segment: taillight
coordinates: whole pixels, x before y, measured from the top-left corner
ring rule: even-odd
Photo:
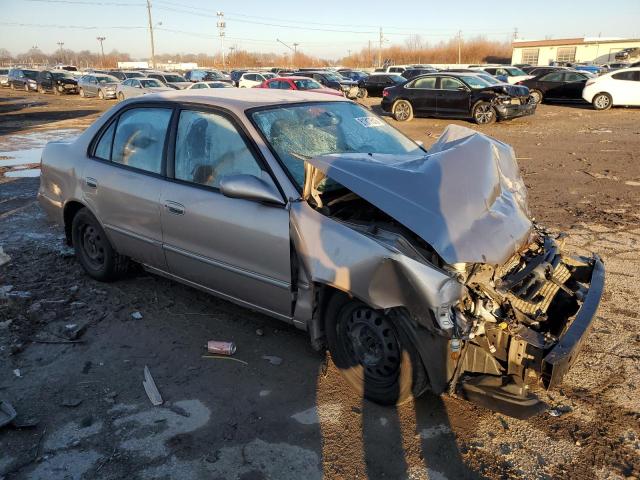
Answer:
[[[383,97],[385,97],[389,95],[389,93],[388,88],[383,89],[383,93],[382,91]]]

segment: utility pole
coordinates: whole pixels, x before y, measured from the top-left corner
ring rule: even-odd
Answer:
[[[462,36],[462,32],[463,31],[459,30],[458,35],[458,65],[462,64],[461,63],[461,46]]]
[[[371,66],[373,62],[372,63],[371,48],[371,40],[369,40],[368,43],[368,52],[367,65],[370,66]]]
[[[216,25],[218,29],[221,43],[223,70],[226,64],[225,57],[224,42],[226,23],[224,20],[224,14],[222,11],[218,11],[216,14],[218,18],[217,24]]]
[[[512,40],[514,41],[518,39],[518,30],[517,26],[514,30]]]
[[[229,47],[230,52],[229,57],[230,68],[233,68],[233,61],[232,59],[233,53],[236,48],[235,46],[230,46],[232,47]]]
[[[58,41],[57,44],[59,46],[60,54],[60,59],[61,63],[64,63],[64,55],[63,48],[64,42],[60,41]]]
[[[382,27],[380,27],[379,32],[379,40],[378,59],[378,67],[382,67],[382,45],[384,40]]]
[[[147,4],[148,18],[150,36],[151,46],[151,60],[152,68],[156,69],[155,56],[155,48],[154,41],[153,26],[151,8],[151,1],[147,0]]]
[[[101,49],[101,56],[102,60],[101,67],[105,68],[104,67],[105,59],[103,44],[103,41],[107,38],[103,36],[99,36],[95,38],[99,41]]]

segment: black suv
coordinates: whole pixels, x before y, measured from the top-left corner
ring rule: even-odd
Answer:
[[[57,95],[66,94],[74,94],[78,93],[77,81],[73,76],[73,75],[65,71],[58,71],[44,70],[37,73],[37,92],[43,93],[52,92]]]
[[[533,114],[536,109],[536,103],[532,101],[528,88],[519,85],[501,84],[490,84],[475,74],[442,72],[418,77],[404,84],[384,89],[381,106],[384,111],[391,112],[396,121],[407,121],[412,119],[415,114],[430,116],[460,118],[472,118],[477,124],[487,124],[502,120]]]
[[[22,89],[26,91],[37,91],[37,81],[38,70],[16,68],[10,70],[8,76],[8,84],[12,90],[18,89]]]
[[[315,71],[301,70],[295,73],[296,76],[302,76],[312,78],[325,87],[340,91],[348,98],[354,98],[361,97],[362,93],[359,87],[358,82],[344,78],[341,75],[331,71]]]

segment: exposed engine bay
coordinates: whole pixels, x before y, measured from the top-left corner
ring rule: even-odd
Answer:
[[[511,147],[467,129],[449,127],[439,141],[424,157],[391,158],[368,155],[329,155],[306,160],[303,198],[309,207],[335,223],[322,222],[319,232],[338,230],[334,223],[345,226],[321,243],[298,246],[307,254],[307,274],[313,281],[328,282],[382,311],[407,310],[415,328],[415,338],[434,393],[458,394],[481,405],[519,418],[538,413],[544,406],[531,392],[538,388],[556,387],[576,358],[597,309],[604,286],[604,267],[598,256],[574,257],[563,252],[563,238],[546,231],[530,220],[525,190]],[[338,245],[339,261],[313,259],[313,251],[328,243]],[[293,208],[294,219],[299,214],[300,229],[311,230],[305,215]],[[352,230],[374,241],[362,246],[347,231]]]

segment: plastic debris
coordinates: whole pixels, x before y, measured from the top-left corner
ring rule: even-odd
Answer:
[[[145,364],[144,371],[144,375],[143,386],[146,392],[149,399],[154,406],[158,406],[163,404],[163,400],[160,393],[150,372],[147,366]]]
[[[0,428],[10,423],[14,420],[17,415],[16,411],[10,403],[6,401],[0,400]]]
[[[263,355],[262,358],[269,361],[270,364],[273,365],[277,366],[282,364],[283,361],[282,358],[281,358],[277,356]]]
[[[11,260],[11,257],[7,254],[6,254],[1,246],[0,247],[0,266],[1,266],[7,263]]]
[[[21,373],[20,369],[14,369],[13,372],[16,377],[20,378],[22,376]]]
[[[143,316],[140,311],[136,311],[132,313],[131,314],[131,318],[135,320],[140,320],[144,317]]]

